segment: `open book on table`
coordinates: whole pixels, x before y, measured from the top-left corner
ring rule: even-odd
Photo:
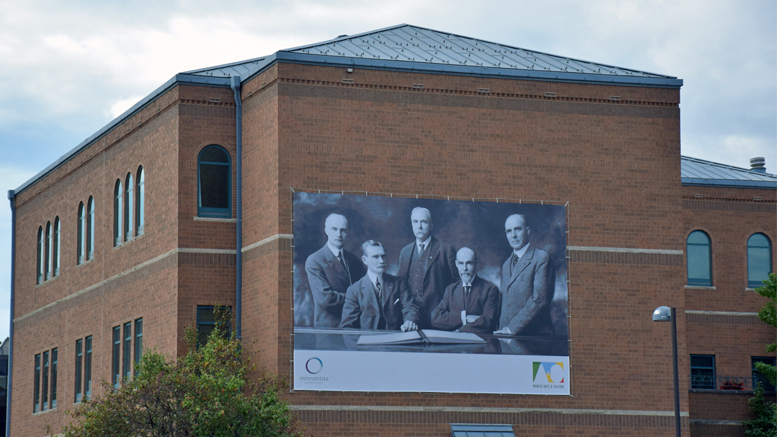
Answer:
[[[424,330],[385,334],[361,335],[356,345],[398,345],[424,343],[431,344],[483,344],[487,342],[475,334],[471,333],[453,332],[426,329]]]

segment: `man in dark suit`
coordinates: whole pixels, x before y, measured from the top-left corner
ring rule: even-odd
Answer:
[[[508,217],[505,223],[505,230],[508,242],[513,249],[511,257],[506,260],[502,267],[500,288],[502,296],[499,330],[494,334],[515,335],[554,336],[554,330],[550,314],[550,308],[554,293],[555,275],[548,253],[540,249],[532,247],[529,241],[531,231],[524,216],[516,214]]]
[[[475,252],[465,246],[456,253],[456,265],[461,279],[447,287],[442,300],[432,313],[432,324],[434,328],[451,331],[456,330],[461,332],[490,333],[494,331],[496,325],[499,302],[499,291],[495,285],[475,275],[478,262]]]
[[[411,212],[411,224],[416,241],[407,245],[400,251],[398,277],[405,282],[418,309],[418,325],[420,329],[431,329],[431,314],[442,299],[445,288],[459,279],[455,263],[456,252],[452,246],[431,236],[434,227],[429,209],[417,207]]]
[[[416,330],[416,309],[408,293],[403,289],[399,278],[386,273],[386,253],[381,243],[373,240],[368,240],[362,244],[362,261],[367,268],[367,274],[347,289],[339,328],[371,329],[376,330]]]
[[[330,214],[325,221],[325,232],[328,239],[326,244],[307,258],[305,268],[314,302],[314,327],[321,328],[335,328],[339,326],[346,289],[364,275],[364,269],[361,262],[357,257],[343,249],[348,230],[348,221],[342,214]]]

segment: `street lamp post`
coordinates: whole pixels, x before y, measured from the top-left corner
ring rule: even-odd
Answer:
[[[681,437],[680,403],[679,402],[679,386],[678,363],[677,341],[676,324],[676,310],[674,307],[660,306],[653,311],[653,321],[662,322],[671,321],[672,339],[673,370],[674,382],[674,400],[675,422],[676,437]]]

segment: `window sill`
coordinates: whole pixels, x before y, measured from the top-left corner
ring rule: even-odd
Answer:
[[[78,266],[75,267],[79,267],[92,263],[94,260],[94,255],[93,257],[82,262],[76,265]]]
[[[125,246],[144,237],[145,234],[140,234],[132,238],[122,242],[120,244],[113,247],[113,250],[116,250]]]
[[[689,393],[701,393],[720,394],[743,395],[748,395],[752,396],[755,392],[752,390],[742,390],[720,389],[689,389]],[[774,393],[765,393],[767,396],[774,395]]]
[[[47,279],[40,283],[36,284],[36,287],[39,287],[50,283],[54,281],[61,276],[61,272],[59,275],[51,277],[52,278]]]
[[[56,412],[57,410],[57,408],[55,406],[54,408],[50,408],[46,410],[32,413],[34,414],[32,415],[35,416],[46,414],[52,412]]]
[[[204,217],[194,216],[193,219],[195,221],[217,222],[232,223],[236,223],[238,219],[234,218],[222,218]]]
[[[716,290],[716,287],[714,286],[701,286],[685,285],[684,287],[685,289],[698,290]]]

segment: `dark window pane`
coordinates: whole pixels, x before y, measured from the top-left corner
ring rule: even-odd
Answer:
[[[49,351],[43,352],[43,358],[42,388],[42,405],[41,410],[44,411],[48,409],[48,405],[49,395],[48,391],[49,389]]]
[[[58,349],[56,348],[52,350],[52,354],[51,375],[51,407],[52,409],[56,408],[57,400],[57,376],[58,354]]]
[[[123,355],[123,378],[128,379],[131,375],[131,352],[132,330],[132,324],[133,323],[129,322],[124,325],[124,332]]]
[[[220,147],[208,146],[200,153],[199,160],[200,162],[223,163],[229,163],[229,158],[226,152],[222,149]]]
[[[38,236],[37,259],[37,283],[40,284],[43,280],[43,275],[44,265],[43,261],[44,247],[44,242],[43,231],[42,227],[39,227]]]
[[[119,386],[121,376],[120,373],[120,367],[121,337],[120,326],[113,327],[113,342],[112,365],[112,383],[114,388],[118,388]]]
[[[216,315],[214,306],[197,306],[197,322],[198,342],[198,346],[204,345],[207,341],[209,336],[216,326]],[[228,331],[223,334],[227,337],[232,334]],[[231,307],[226,308],[227,313],[231,313]]]
[[[88,218],[86,221],[86,251],[87,253],[86,258],[91,260],[94,256],[94,201],[91,196],[88,201]]]
[[[145,214],[144,203],[145,192],[144,179],[145,178],[142,166],[138,171],[137,184],[137,202],[136,209],[137,207],[136,228],[136,235],[141,235],[144,231],[144,218]]]
[[[82,398],[82,370],[83,348],[83,340],[80,339],[76,341],[75,364],[75,379],[74,402],[81,402]]]
[[[755,388],[759,382],[760,382],[765,392],[770,393],[775,393],[775,387],[768,379],[765,374],[756,369],[756,363],[760,362],[775,366],[775,358],[771,357],[754,357],[750,360],[752,361],[752,366],[753,388]]]
[[[714,355],[691,355],[690,359],[691,369],[691,388],[696,389],[715,389],[715,374]]]
[[[34,412],[40,411],[40,375],[41,369],[40,365],[41,359],[41,355],[37,354],[34,358]]]
[[[134,184],[132,175],[128,174],[126,178],[125,188],[126,190],[125,196],[124,227],[126,235],[125,237],[125,241],[133,238],[134,224],[133,225],[134,215],[134,199],[133,188]]]
[[[204,208],[228,208],[231,194],[229,185],[230,181],[230,166],[226,165],[200,164],[200,206]]]
[[[692,282],[711,283],[710,254],[709,246],[696,246],[688,245],[687,251],[688,255],[688,276],[689,284]]]
[[[769,239],[764,235],[759,233],[751,236],[748,241],[747,251],[748,261],[748,286],[755,288],[762,286],[762,282],[768,279],[768,274],[772,271],[771,246]]]
[[[85,338],[85,353],[84,376],[84,394],[87,399],[91,396],[92,380],[91,376],[92,362],[92,336],[90,336]]]
[[[123,205],[122,198],[122,190],[121,181],[117,181],[115,186],[114,199],[114,235],[115,245],[117,246],[121,244],[122,234],[122,219],[123,215],[122,210]]]
[[[138,365],[141,359],[142,355],[143,325],[143,318],[135,320],[135,349],[134,353],[135,363],[135,367],[134,374],[137,375],[138,371]]]

